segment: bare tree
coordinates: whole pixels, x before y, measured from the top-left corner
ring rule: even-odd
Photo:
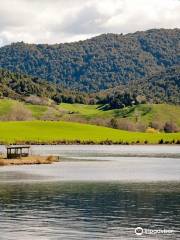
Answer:
[[[40,97],[33,95],[26,97],[25,100],[28,104],[29,103],[39,105],[49,105],[49,100],[45,98]]]
[[[22,103],[17,103],[12,106],[11,110],[4,120],[11,121],[21,121],[32,120],[32,112],[26,108],[25,107]]]

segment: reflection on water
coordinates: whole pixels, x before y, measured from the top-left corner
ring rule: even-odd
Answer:
[[[104,182],[113,181],[144,182],[155,181],[180,181],[180,159],[172,158],[147,158],[128,157],[124,158],[120,157],[91,157],[92,160],[89,160],[89,157],[83,158],[86,160],[80,161],[77,159],[71,158],[67,161],[60,161],[59,163],[55,163],[51,165],[35,165],[27,166],[29,165],[15,166],[6,166],[0,168],[0,182],[29,181],[70,181],[100,181]]]
[[[75,158],[93,156],[93,157],[98,156],[102,157],[106,156],[111,157],[109,156],[120,157],[126,156],[133,157],[137,156],[140,157],[172,157],[179,158],[180,160],[180,147],[176,145],[157,145],[153,146],[149,145],[148,146],[144,145],[129,145],[131,146],[124,145],[126,146],[120,145],[100,145],[102,146],[96,145],[58,145],[50,146],[44,145],[46,146],[33,146],[31,151],[35,154],[43,154],[47,155],[49,154],[60,155],[60,156],[69,158],[73,157]]]
[[[19,166],[8,166],[0,168],[0,240],[66,240],[77,239],[75,240],[94,239],[108,240],[115,239],[129,240],[136,239],[180,239],[180,195],[180,148],[176,146],[91,146],[34,146],[32,149],[33,153],[48,155],[52,154],[61,156],[62,161],[51,165]],[[138,226],[148,229],[174,230],[173,234],[135,236],[134,229]],[[1,147],[0,152],[5,148]]]
[[[18,184],[0,184],[0,227],[1,239],[5,240],[9,239],[14,240],[27,240],[32,239],[36,240],[43,239],[75,239],[79,240],[83,239],[136,239],[134,232],[135,227],[139,226],[152,229],[171,229],[177,231],[171,235],[165,234],[159,238],[152,235],[144,235],[143,239],[176,239],[180,238],[180,233],[177,232],[180,228],[180,184],[176,183],[162,184],[164,183],[148,184],[138,183],[134,184],[107,183],[55,183]]]

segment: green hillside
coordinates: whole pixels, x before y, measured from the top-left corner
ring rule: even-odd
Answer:
[[[98,105],[71,104],[63,103],[59,105],[59,109],[64,113],[64,120],[69,115],[73,116],[72,115],[80,117],[91,120],[91,119],[96,118],[103,118],[101,119],[116,117],[114,118],[121,119],[127,119],[134,122],[138,119],[140,122],[148,124],[154,121],[158,121],[163,124],[168,121],[172,121],[175,122],[179,127],[180,125],[180,107],[179,105],[157,104],[143,104],[135,106],[123,108],[124,109],[116,109],[104,111],[102,106]]]
[[[27,96],[34,95],[42,97],[52,98],[53,96],[57,94],[58,90],[58,88],[54,85],[36,77],[32,77],[18,72],[11,72],[5,69],[0,68],[0,97],[7,97],[17,99],[22,99]]]
[[[88,118],[95,117],[100,115],[104,113],[100,108],[100,105],[93,105],[79,104],[75,104],[61,103],[59,106],[59,110],[65,113],[66,114],[73,114]],[[109,115],[108,113],[107,115]]]
[[[9,99],[0,99],[0,119],[4,119],[10,113],[14,106],[17,106],[19,109],[19,105],[25,109],[31,112],[32,120],[58,120],[82,122],[97,124],[95,120],[99,120],[98,125],[105,125],[102,121],[109,121],[113,118],[118,120],[129,121],[133,123],[137,123],[136,122],[144,124],[148,127],[152,122],[159,123],[159,125],[163,125],[167,122],[172,122],[176,124],[180,127],[180,105],[156,104],[142,104],[135,106],[123,108],[124,109],[103,110],[103,106],[99,105],[72,104],[62,103],[59,105],[48,105],[50,106],[42,105],[35,105],[17,101]]]
[[[49,107],[45,106],[39,105],[26,104],[17,100],[5,99],[0,99],[0,116],[1,118],[7,116],[15,106],[23,105],[25,109],[27,109],[28,111],[28,109],[32,112],[32,116],[39,118],[47,109]]]
[[[32,116],[36,119],[38,119],[42,117],[48,109],[48,108],[47,106],[39,105],[25,104],[24,103],[25,108],[26,108],[32,112]]]
[[[117,130],[109,128],[77,123],[65,122],[60,122],[44,121],[46,122],[38,121],[29,121],[27,122],[0,122],[0,139],[2,144],[13,143],[64,143],[102,143],[100,142],[109,143],[146,143],[155,144],[160,142],[175,142],[180,141],[180,133],[169,134],[159,133],[135,133],[124,131]]]
[[[1,117],[4,116],[9,113],[13,105],[16,101],[8,99],[0,99],[0,115]]]
[[[104,34],[88,40],[71,43],[50,45],[46,44],[26,44],[22,42],[16,43],[6,46],[0,48],[0,67],[7,69],[14,72],[20,71],[26,74],[53,82],[59,83],[66,87],[88,92],[95,92],[139,79],[143,79],[165,69],[179,64],[178,51],[179,49],[180,29],[153,29],[146,31],[123,35],[124,34]]]

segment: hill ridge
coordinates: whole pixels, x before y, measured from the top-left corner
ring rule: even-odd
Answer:
[[[157,71],[161,71],[169,67],[179,64],[180,60],[178,53],[180,34],[180,29],[153,29],[145,31],[140,31],[124,35],[120,34],[105,34],[83,41],[73,43],[55,44],[51,45],[41,44],[34,44],[16,43],[0,48],[0,67],[16,72],[17,71],[36,77],[42,78],[52,82],[59,83],[66,87],[87,92],[95,92],[106,89],[138,79],[147,78]]]

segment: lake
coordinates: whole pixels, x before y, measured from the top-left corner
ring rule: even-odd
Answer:
[[[18,166],[6,166],[0,168],[0,239],[5,240],[41,240],[78,239],[76,240],[93,239],[100,239],[104,240],[111,239],[180,239],[180,146],[80,146],[32,146],[32,154],[51,155],[56,155],[60,156],[61,162],[50,165]],[[142,227],[144,232],[140,237],[135,234],[135,228]],[[0,152],[4,152],[6,147],[0,146]]]

